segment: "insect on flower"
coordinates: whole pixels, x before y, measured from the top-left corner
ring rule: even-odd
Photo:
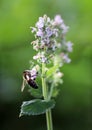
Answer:
[[[21,90],[22,92],[24,89],[26,84],[27,84],[33,88],[36,89],[38,88],[38,86],[35,81],[37,74],[38,73],[33,70],[25,70],[23,73],[23,82]]]

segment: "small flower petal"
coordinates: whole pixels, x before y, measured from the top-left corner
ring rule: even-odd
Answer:
[[[59,25],[63,23],[63,20],[60,15],[56,15],[54,19],[54,23],[55,25]]]
[[[37,27],[40,29],[44,27],[44,18],[40,17],[39,16],[39,20],[36,24],[36,28]]]
[[[73,48],[72,50],[72,45],[73,45],[70,41],[66,43],[67,48],[68,52],[72,52]]]
[[[69,27],[67,26],[63,23],[64,24],[60,24],[62,25],[60,26],[63,31],[62,33],[65,34],[68,32]]]
[[[53,32],[52,31],[48,26],[46,29],[47,38],[48,37],[52,36]]]
[[[70,63],[71,61],[71,60],[66,53],[65,55],[64,53],[63,58],[64,62],[66,63]]]
[[[36,34],[38,36],[42,37],[43,35],[43,33],[41,29],[39,29]]]

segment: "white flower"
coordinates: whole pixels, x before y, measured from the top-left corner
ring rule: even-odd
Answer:
[[[51,21],[49,17],[45,16],[47,17],[47,22],[50,23],[50,21]]]
[[[36,60],[40,58],[41,56],[39,52],[37,55],[33,56],[33,59]]]
[[[63,75],[63,73],[59,72],[56,73],[58,78],[61,78]]]
[[[59,71],[55,73],[54,76],[54,82],[56,87],[58,84],[62,84],[63,82],[63,80],[61,79],[63,75],[63,73],[62,73]]]
[[[31,31],[32,33],[36,32],[36,28],[32,27],[29,27],[33,30]]]

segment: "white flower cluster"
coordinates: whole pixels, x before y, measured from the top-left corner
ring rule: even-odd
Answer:
[[[32,42],[33,46],[33,48],[37,51],[38,51],[37,55],[32,58],[40,62],[40,63],[44,62],[42,63],[48,63],[48,61],[53,59],[54,55],[58,54],[60,56],[61,60],[61,62],[65,63],[69,63],[71,61],[69,57],[68,59],[68,53],[71,52],[72,52],[72,43],[70,41],[68,42],[65,41],[65,36],[67,32],[69,27],[65,25],[63,20],[60,15],[56,15],[54,19],[52,20],[48,17],[45,14],[43,17],[39,17],[39,19],[35,26],[36,27],[31,27],[32,31],[35,35],[36,40]]]

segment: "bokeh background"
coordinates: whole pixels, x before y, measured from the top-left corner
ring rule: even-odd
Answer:
[[[57,96],[56,106],[53,110],[53,114],[54,130],[92,130],[92,83],[91,79],[92,71],[91,67],[92,67],[92,0],[82,0],[84,1],[78,0],[0,0],[0,130],[30,130],[46,130],[45,121],[45,115],[37,116],[33,116],[27,117],[27,116],[19,118],[20,106],[23,100],[30,100],[31,96],[27,93],[27,89],[21,94],[20,90],[22,82],[22,72],[30,66],[29,62],[32,57],[34,53],[30,44],[30,43],[34,38],[30,30],[30,26],[34,26],[36,21],[37,21],[39,16],[43,16],[45,14],[52,18],[57,14],[60,14],[64,20],[66,25],[71,26],[67,35],[67,40],[71,40],[74,44],[73,48],[73,52],[70,56],[72,60],[71,64],[63,66],[62,71],[64,74],[63,78],[64,82],[61,87],[61,91],[58,97]]]

